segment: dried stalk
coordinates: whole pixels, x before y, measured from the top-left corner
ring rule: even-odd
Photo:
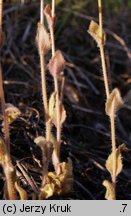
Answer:
[[[109,98],[110,94],[108,78],[107,74],[106,65],[104,50],[104,41],[103,26],[102,9],[102,4],[101,0],[98,0],[99,17],[99,26],[100,30],[101,42],[99,46],[100,50],[101,58],[102,68],[104,80],[106,95],[107,99]],[[114,188],[114,192],[115,193],[116,177],[116,147],[115,130],[115,113],[113,108],[110,116],[108,117],[110,117],[111,129],[111,135],[112,147],[113,159],[112,166],[113,170],[112,181]],[[115,107],[114,107],[115,105],[113,101],[114,106],[112,105],[114,109]],[[116,195],[114,194],[114,197],[116,197]]]
[[[41,0],[40,3],[40,20],[41,24],[44,24],[44,0]]]
[[[2,74],[2,69],[0,64],[0,95],[1,103],[3,118],[3,125],[4,129],[5,141],[8,151],[10,152],[10,140],[9,129],[8,118],[5,110],[6,108],[5,100],[4,95],[3,87]]]
[[[0,0],[0,32],[2,29],[2,16],[3,4],[3,0]]]
[[[0,140],[1,143],[0,144],[1,159],[0,163],[3,169],[5,176],[6,182],[5,187],[5,198],[11,200],[16,200],[17,198],[17,192],[15,187],[16,177],[16,173],[13,165],[11,160],[10,153],[10,139],[9,128],[8,117],[6,111],[6,105],[5,100],[3,86],[2,71],[1,62],[0,64],[0,95],[1,105],[3,117],[3,123],[4,137],[5,141]],[[3,4],[3,0],[0,0],[0,45],[4,44],[3,43],[3,39],[2,24],[2,18]]]
[[[112,146],[113,160],[112,168],[113,172],[112,177],[112,182],[114,187],[114,191],[115,191],[116,181],[116,165],[117,161],[116,156],[116,141],[115,136],[116,138],[115,133],[115,109],[114,111],[115,106],[115,102],[114,100],[112,106],[113,108],[110,116],[111,130],[111,134]]]
[[[18,199],[17,195],[16,186],[15,188],[16,178],[16,173],[14,167],[12,163],[9,154],[6,162],[5,160],[5,165],[3,167],[6,179],[6,199],[12,200],[16,200]]]
[[[45,113],[46,129],[46,140],[49,141],[50,141],[50,129],[49,114],[48,104],[47,93],[46,80],[45,65],[45,59],[44,54],[45,56],[44,49],[40,48],[39,52],[40,58],[41,73],[42,87],[42,94],[44,107]],[[41,25],[44,25],[44,2],[45,1],[41,0],[40,11],[41,11],[40,14],[40,21]]]
[[[2,73],[1,64],[0,67],[0,95],[2,110],[4,126],[5,143],[4,140],[1,144],[1,148],[3,153],[3,161],[2,159],[1,164],[3,168],[6,179],[6,183],[7,199],[12,200],[17,199],[17,194],[15,186],[16,179],[16,175],[14,167],[11,161],[10,154],[10,143],[9,128],[7,116],[5,109],[6,108],[4,95],[3,86],[2,77]]]
[[[117,173],[117,159],[116,154],[117,150],[116,148],[115,129],[115,113],[118,109],[118,107],[122,104],[122,100],[118,89],[114,89],[110,94],[109,83],[107,73],[105,57],[104,50],[105,38],[105,34],[103,30],[103,26],[102,9],[102,5],[101,0],[98,0],[99,18],[99,26],[96,22],[92,21],[91,23],[88,31],[89,33],[94,39],[97,43],[97,44],[100,49],[101,60],[103,75],[104,79],[104,83],[106,95],[106,113],[109,117],[110,118],[111,132],[112,151],[111,170],[112,170],[111,174],[112,180],[112,184],[109,182],[104,183],[104,187],[108,185],[108,189],[110,187],[112,191],[112,199],[114,199],[116,198],[115,189]],[[108,170],[110,170],[109,166],[108,165]]]
[[[99,44],[101,58],[102,64],[102,68],[104,80],[106,95],[107,99],[109,97],[110,93],[108,79],[106,67],[106,64],[104,52],[104,40],[103,29],[103,25],[102,10],[102,5],[101,0],[98,0],[99,17],[99,22],[100,32],[101,40],[102,38],[100,45]]]
[[[60,117],[60,106],[59,91],[59,87],[58,80],[57,76],[52,77],[54,78],[54,87],[56,95],[56,113],[57,129],[57,133],[56,137],[57,141],[57,159],[59,160],[60,155],[60,151],[61,137],[61,132]],[[54,33],[54,29],[55,13],[55,0],[52,0],[52,13],[53,23],[51,27],[50,28],[51,42],[52,48],[51,46],[52,50],[52,57],[54,57],[55,53],[55,44]]]
[[[0,49],[1,49],[3,43],[3,32],[2,32],[2,10],[3,10],[3,0],[0,0]],[[1,50],[0,51],[1,51]]]

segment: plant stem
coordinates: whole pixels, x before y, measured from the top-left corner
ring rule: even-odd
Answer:
[[[115,104],[114,105],[115,101],[112,102],[113,109],[112,112],[110,116],[111,128],[111,133],[112,147],[113,161],[112,167],[113,167],[112,182],[114,186],[114,190],[116,186],[116,164],[117,160],[116,155],[116,146],[115,131],[115,114],[114,110]]]
[[[9,128],[8,119],[5,109],[6,109],[6,105],[5,100],[3,86],[2,71],[1,64],[0,67],[0,95],[1,103],[3,118],[3,125],[4,129],[5,141],[8,151],[10,152],[10,139]]]
[[[52,0],[52,17],[55,17],[55,0]]]
[[[100,33],[102,37],[103,34],[103,23],[102,10],[102,5],[101,0],[98,0],[98,4],[99,16],[99,21]]]
[[[60,118],[60,106],[59,91],[58,79],[57,76],[54,76],[54,86],[56,94],[56,111],[57,127],[57,156],[59,160],[60,154],[60,149],[61,137],[61,133]],[[55,12],[55,0],[52,0],[52,12],[53,24],[50,29],[51,40],[52,48],[52,58],[55,54],[55,47],[54,32],[54,28]]]
[[[3,0],[0,0],[0,44],[1,46],[2,40],[2,18],[3,4]],[[0,56],[1,54],[1,49],[0,51]],[[0,57],[1,59],[1,55]],[[0,48],[1,48],[2,47],[0,47]]]
[[[2,16],[3,4],[3,0],[0,0],[0,30],[2,30]]]
[[[3,166],[6,179],[6,183],[7,195],[9,197],[6,197],[10,200],[17,200],[17,192],[15,186],[16,179],[16,175],[15,170],[12,164],[9,155],[8,158],[5,164],[5,166]]]
[[[103,24],[102,9],[102,5],[101,0],[98,0],[99,17],[99,21],[100,33],[102,40],[102,42],[100,46],[100,52],[102,64],[102,68],[104,80],[106,95],[107,99],[108,98],[110,93],[108,79],[106,67],[106,65],[104,51],[104,45],[103,30]]]
[[[104,52],[104,40],[103,35],[104,37],[103,30],[103,26],[102,9],[102,4],[101,0],[98,0],[99,17],[99,23],[101,38],[102,40],[100,46],[99,45],[100,51],[101,59],[103,75],[104,79],[104,82],[106,94],[106,98],[108,99],[110,95],[110,92],[108,79],[106,65],[105,57]],[[115,104],[114,100],[112,105],[113,107],[113,108],[112,112],[110,116],[111,132],[112,149],[113,158],[112,167],[113,171],[112,178],[112,182],[114,187],[114,191],[115,191],[116,184],[116,148],[115,131],[115,114],[114,109],[115,105],[114,102]],[[116,194],[113,195],[116,197]],[[117,192],[115,192],[113,192],[115,193]]]
[[[108,79],[106,66],[105,57],[104,50],[104,46],[102,45],[100,45],[100,51],[102,66],[102,68],[104,80],[105,89],[106,93],[106,97],[109,98],[110,93]]]
[[[49,141],[50,141],[50,126],[49,117],[48,102],[47,97],[46,82],[46,76],[45,72],[44,57],[44,53],[40,53],[40,58],[41,72],[42,88],[42,94],[44,107],[45,113],[46,129],[46,140]]]
[[[45,113],[46,129],[46,140],[49,141],[50,141],[50,128],[51,128],[49,120],[49,110],[48,106],[47,91],[46,80],[45,65],[45,61],[44,52],[42,49],[42,53],[40,50],[40,60],[41,72],[42,88],[42,94],[44,107]],[[44,0],[41,0],[40,9],[40,21],[43,26],[44,24]]]
[[[39,0],[41,1],[40,4],[40,20],[41,24],[44,24],[44,0]]]
[[[4,127],[5,143],[2,144],[5,145],[4,157],[4,160],[2,165],[6,179],[6,187],[9,201],[10,200],[16,200],[17,198],[17,194],[15,186],[16,176],[15,170],[12,164],[10,156],[10,137],[9,130],[8,117],[5,110],[6,110],[6,105],[5,100],[3,86],[2,71],[1,62],[0,65],[0,95],[1,103],[3,118]],[[0,0],[0,40],[1,42],[2,30],[2,18],[3,4],[3,0]]]

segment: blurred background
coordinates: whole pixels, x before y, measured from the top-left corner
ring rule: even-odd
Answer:
[[[105,189],[102,185],[103,180],[111,177],[105,168],[105,162],[111,150],[110,129],[109,121],[105,114],[104,106],[105,102],[105,92],[104,88],[99,50],[91,37],[87,33],[88,27],[91,20],[98,21],[98,9],[96,0],[56,0],[56,18],[55,35],[56,47],[62,51],[66,61],[66,68],[64,72],[65,77],[64,102],[67,112],[67,119],[63,127],[62,138],[61,160],[66,160],[68,156],[72,159],[74,170],[74,192],[65,199],[104,199]],[[38,175],[40,172],[38,165],[32,158],[41,159],[41,152],[35,145],[33,139],[39,134],[43,134],[44,122],[44,117],[41,93],[40,68],[38,54],[35,40],[37,25],[39,18],[39,0],[10,0],[4,1],[3,22],[3,29],[6,35],[5,44],[2,51],[2,60],[5,93],[7,102],[15,105],[21,110],[22,114],[20,118],[11,124],[12,157],[16,160],[22,160],[36,181],[40,181]],[[108,1],[103,1],[103,10],[104,28],[107,38],[105,46],[105,55],[111,90],[117,86],[120,90],[125,103],[124,107],[120,110],[116,119],[117,144],[125,143],[129,149],[123,156],[124,169],[118,178],[117,191],[117,199],[131,199],[131,156],[130,152],[131,146],[131,49],[131,0],[112,0]],[[47,70],[48,96],[53,91],[53,81]],[[47,64],[51,55],[46,56]],[[46,3],[52,3],[47,0]]]

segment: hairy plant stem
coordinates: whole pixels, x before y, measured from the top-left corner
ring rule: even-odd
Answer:
[[[48,105],[47,92],[46,79],[45,64],[44,50],[41,51],[40,49],[40,59],[41,73],[42,89],[42,94],[44,107],[45,113],[46,129],[46,139],[49,143],[50,139],[50,127],[51,129],[49,118],[49,109]],[[44,24],[44,2],[45,1],[41,0],[40,11],[40,21],[43,26]]]
[[[102,68],[104,80],[105,90],[106,94],[106,98],[109,98],[110,93],[109,88],[108,78],[107,74],[106,65],[105,58],[104,49],[104,45],[100,45],[99,49],[100,47],[100,52],[101,58]]]
[[[112,171],[113,169],[112,178],[112,182],[114,187],[114,191],[115,191],[116,185],[116,167],[117,169],[116,165],[117,166],[116,162],[117,164],[116,151],[116,146],[115,131],[115,114],[114,109],[115,105],[113,100],[113,109],[110,116],[111,129],[111,133],[112,147],[113,160],[112,169],[113,167]],[[116,194],[113,195],[116,197]]]
[[[1,58],[1,49],[3,45],[3,40],[4,38],[3,39],[2,25],[2,17],[3,13],[2,15],[3,7],[3,0],[0,0],[0,60]]]
[[[102,63],[102,68],[104,80],[106,95],[107,99],[109,97],[110,93],[108,79],[106,67],[106,65],[104,51],[104,45],[103,30],[103,24],[102,9],[102,5],[101,0],[98,0],[99,17],[99,21],[100,33],[102,41],[101,45],[99,46],[100,50],[101,59]]]
[[[56,148],[57,152],[57,158],[59,162],[60,152],[61,136],[61,132],[60,117],[60,106],[59,91],[59,87],[58,80],[57,76],[54,76],[54,86],[56,94],[56,111],[57,127],[57,136],[56,134],[57,144]],[[52,13],[53,23],[50,29],[51,40],[52,48],[52,58],[55,54],[55,44],[54,33],[54,29],[55,13],[55,0],[52,0]]]
[[[40,60],[41,73],[42,91],[42,96],[44,107],[45,114],[46,130],[46,137],[47,145],[48,145],[50,141],[51,125],[51,124],[49,120],[49,109],[47,95],[47,91],[46,78],[45,63],[45,59],[44,50],[40,48],[39,52]],[[42,176],[43,174],[42,183],[42,187],[44,187],[46,180],[46,179],[48,172],[48,164],[49,162],[46,157],[45,159],[45,163],[43,165],[43,172]],[[44,0],[41,0],[40,9],[40,22],[43,26],[44,24]],[[43,153],[44,155],[44,152]]]
[[[3,149],[4,149],[3,156],[3,161],[2,165],[6,180],[6,193],[8,197],[9,200],[16,200],[17,198],[17,194],[15,186],[16,178],[16,173],[13,165],[11,161],[10,154],[10,138],[9,129],[8,118],[7,114],[5,110],[6,110],[6,106],[3,87],[2,71],[1,62],[0,63],[0,97],[2,110],[3,118],[3,123],[5,140],[6,141],[2,144],[5,145]],[[0,42],[2,39],[2,18],[3,4],[3,0],[0,0]]]
[[[0,0],[0,30],[2,30],[2,16],[3,4],[3,0]]]
[[[6,163],[5,161],[5,165],[3,167],[6,179],[6,185],[7,195],[7,199],[12,200],[17,200],[17,192],[15,187],[16,177],[16,173],[13,165],[12,164],[11,160],[9,155],[6,157],[8,157]]]
[[[52,0],[52,17],[55,17],[55,0]]]
[[[3,118],[3,123],[4,133],[5,139],[5,143],[9,152],[10,152],[10,138],[9,129],[8,118],[7,114],[5,110],[6,110],[6,106],[3,87],[2,71],[1,64],[0,66],[0,95],[1,103]]]
[[[13,165],[11,161],[10,154],[10,142],[9,127],[7,115],[5,110],[6,108],[5,100],[4,95],[3,87],[2,76],[2,69],[0,64],[0,95],[2,110],[3,118],[4,128],[5,142],[3,143],[4,147],[4,156],[3,154],[4,159],[2,160],[4,160],[2,165],[6,179],[6,187],[9,201],[10,200],[18,199],[17,198],[17,194],[15,186],[16,176],[15,170]]]
[[[45,66],[44,65],[44,53],[40,53],[40,60],[41,72],[42,88],[42,94],[44,107],[45,113],[46,129],[46,140],[49,141],[50,141],[50,128],[49,115],[48,102],[47,97],[46,82]]]
[[[104,37],[103,30],[103,26],[102,9],[102,4],[101,0],[98,0],[99,17],[100,34],[101,36],[102,41],[99,47],[100,49],[101,60],[103,73],[105,89],[106,93],[106,98],[108,99],[110,95],[110,92],[108,79],[106,65],[105,57],[104,52],[104,40],[103,35]],[[110,116],[111,132],[112,149],[113,159],[112,166],[113,170],[112,181],[114,189],[115,192],[116,182],[116,148],[115,131],[115,116],[114,107],[115,105],[113,100],[113,108],[112,112]],[[116,197],[116,194],[113,195]]]
[[[40,20],[41,24],[44,24],[44,0],[40,0]]]

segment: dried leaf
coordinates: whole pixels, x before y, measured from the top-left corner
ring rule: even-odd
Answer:
[[[39,137],[35,138],[34,142],[39,146],[44,146],[47,142],[45,138],[46,137],[41,136],[37,136]]]
[[[49,63],[49,70],[52,75],[53,76],[57,76],[59,77],[61,72],[64,70],[65,65],[65,61],[63,56],[61,52],[61,51],[58,50],[58,52],[57,50],[54,56],[54,58],[53,56]]]
[[[42,53],[46,54],[50,48],[51,46],[50,38],[49,35],[46,30],[44,26],[40,23],[38,23],[38,25],[36,39],[37,44],[38,48],[40,54],[44,54]]]
[[[68,163],[66,163],[64,162],[58,165],[58,170],[60,170],[59,177],[60,182],[61,180],[62,186],[62,194],[65,194],[71,192],[73,187],[73,173],[72,162],[69,158],[68,160]]]
[[[35,138],[34,142],[39,146],[40,146],[41,150],[42,150],[43,158],[43,164],[48,161],[50,160],[53,150],[53,146],[51,142],[46,141],[46,139],[42,136],[38,136],[40,137]]]
[[[54,113],[56,101],[56,94],[57,93],[53,92],[50,97],[49,104],[49,115],[51,119],[52,120]]]
[[[9,125],[10,124],[18,118],[21,114],[20,110],[16,107],[13,105],[9,103],[7,103],[6,106],[5,112],[6,112],[8,120]]]
[[[105,180],[104,179],[103,184],[106,188],[106,192],[105,197],[107,200],[115,200],[116,199],[115,196],[115,190],[113,185],[111,184],[113,183],[108,182],[110,181]]]
[[[118,148],[118,152],[119,150],[122,154],[122,152],[127,152],[128,150],[128,149],[125,144],[121,144]]]
[[[5,165],[9,163],[9,155],[7,150],[6,145],[3,139],[0,137],[0,165],[4,167]]]
[[[88,31],[89,34],[91,35],[98,45],[99,46],[100,46],[105,43],[106,37],[105,32],[103,32],[102,38],[101,35],[101,31],[99,26],[96,22],[92,21],[91,21]]]
[[[17,182],[15,182],[15,187],[18,192],[20,196],[20,200],[27,200],[28,199],[27,194],[27,193],[20,185],[19,186]]]
[[[44,187],[43,189],[42,187],[39,197],[39,199],[42,200],[48,199],[49,197],[53,196],[54,192],[54,187],[56,186],[52,183],[48,184],[47,183]]]
[[[57,153],[57,141],[54,135],[51,133],[51,142],[53,145],[53,149],[52,158],[52,162],[54,166],[55,168],[58,163],[59,163],[59,159]]]
[[[116,88],[111,92],[111,93],[108,99],[107,98],[106,107],[106,114],[110,116],[112,113],[112,112],[116,113],[121,107],[123,105],[123,101],[120,94],[119,90]]]
[[[124,149],[125,152],[126,148],[125,144],[123,144],[119,146],[116,150],[116,176],[118,176],[121,171],[123,166],[122,163],[122,157],[121,153]],[[106,162],[106,167],[109,172],[110,172],[111,176],[113,175],[113,153],[111,153],[108,158]]]
[[[61,122],[60,120],[61,125],[65,122],[66,118],[66,111],[63,105],[60,106],[60,110]]]
[[[54,21],[52,15],[51,8],[49,4],[45,7],[45,12],[44,10],[47,21],[49,29],[51,29],[51,28],[53,25]]]
[[[53,195],[55,195],[59,196],[59,195],[68,193],[72,191],[73,185],[73,179],[72,168],[72,164],[70,160],[69,159],[68,163],[63,162],[58,165],[58,169],[60,170],[59,174],[57,174],[54,172],[49,172],[47,178],[46,177],[46,182],[45,186],[41,189],[40,198],[42,199],[46,199]]]
[[[69,101],[74,104],[78,104],[80,101],[80,97],[78,91],[70,84],[66,82],[65,85],[65,89],[64,87],[65,92],[64,92]]]
[[[61,127],[62,125],[66,119],[66,111],[62,103],[60,106],[60,121]],[[56,112],[56,107],[54,113],[52,120],[53,124],[57,127],[57,123]]]

